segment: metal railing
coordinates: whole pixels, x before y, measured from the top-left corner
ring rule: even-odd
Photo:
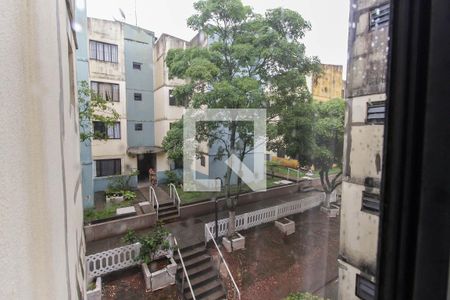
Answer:
[[[296,180],[299,181],[300,177],[300,171],[295,169],[289,168],[287,168],[287,177],[290,178],[290,173],[296,173]]]
[[[153,186],[150,185],[149,189],[150,197],[150,201],[153,208],[156,206],[156,216],[158,220],[159,203],[157,199],[155,190],[154,190]]]
[[[182,267],[183,271],[182,275],[181,292],[184,297],[184,286],[185,278],[186,278],[192,297],[193,300],[196,300],[196,298],[190,281],[181,253],[179,249],[177,241],[175,237],[174,238],[174,243],[178,253]]]
[[[211,240],[212,240],[215,246],[220,257],[217,268],[218,274],[219,277],[220,275],[220,269],[222,260],[225,267],[232,282],[234,290],[234,295],[235,299],[241,299],[241,295],[238,287],[225,260],[222,253],[219,248],[210,230],[209,229],[208,224],[205,224],[205,231],[207,231]],[[236,297],[237,294],[237,298]]]
[[[179,196],[175,185],[171,183],[169,185],[169,196],[171,200],[172,200],[174,205],[176,206],[178,211],[178,215],[180,216],[180,211],[181,201]]]

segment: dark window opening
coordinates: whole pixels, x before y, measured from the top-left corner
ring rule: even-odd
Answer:
[[[143,129],[143,124],[141,123],[136,123],[135,126],[135,131],[142,131]]]
[[[200,163],[202,167],[203,165],[203,168],[206,164],[206,159],[205,155],[201,155],[200,158]]]
[[[369,212],[378,213],[380,208],[380,199],[379,195],[375,194],[364,191],[362,193],[362,206],[361,210]]]
[[[116,63],[118,63],[118,46],[116,45],[100,42],[91,40],[90,43],[90,59],[101,61]]]
[[[386,4],[379,7],[372,9],[369,14],[369,19],[370,17],[369,24],[369,28],[370,30],[374,30],[380,26],[385,25],[387,25],[389,21],[390,11],[390,4]]]
[[[141,66],[142,64],[137,62],[133,62],[133,69],[137,70],[141,70]]]
[[[367,123],[383,123],[385,118],[385,101],[379,101],[377,102],[368,103],[367,105]]]
[[[94,135],[94,139],[121,139],[120,122],[116,122],[113,124],[108,125],[103,122],[94,121],[93,123]]]
[[[105,159],[103,160],[95,160],[96,166],[96,176],[99,177],[105,176],[120,175],[121,173],[121,159]]]
[[[142,94],[140,93],[134,93],[134,100],[137,101],[142,101]]]
[[[119,84],[117,84],[101,82],[92,81],[91,83],[91,87],[92,91],[102,98],[107,101],[119,102],[120,101],[119,88]]]
[[[358,298],[365,300],[370,300],[375,299],[375,284],[371,281],[358,274],[356,276],[356,289],[355,293]]]
[[[177,105],[175,96],[173,95],[173,91],[171,90],[169,90],[169,105],[171,106],[175,106]]]

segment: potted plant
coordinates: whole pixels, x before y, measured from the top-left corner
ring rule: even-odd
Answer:
[[[171,236],[168,230],[162,226],[162,223],[158,222],[154,230],[150,233],[143,236],[138,236],[132,231],[128,232],[124,239],[126,243],[132,244],[137,243],[141,244],[139,255],[135,258],[141,262],[142,269],[147,290],[153,291],[175,284],[175,277],[177,269],[177,265],[173,258],[170,240]]]
[[[275,221],[275,226],[285,235],[289,235],[294,233],[295,231],[295,222],[285,217],[285,218],[280,219]]]
[[[236,250],[245,249],[245,237],[240,234],[241,233],[235,232],[229,237],[225,237],[222,239],[222,243],[225,248],[228,252],[232,252]]]
[[[94,283],[94,281],[93,281],[89,284],[88,285],[86,295],[87,293],[87,300],[101,300],[102,298],[102,296],[101,277],[97,277]]]
[[[116,204],[123,202],[125,199],[123,193],[123,191],[109,190],[107,190],[106,193],[106,202],[107,204],[111,203]]]

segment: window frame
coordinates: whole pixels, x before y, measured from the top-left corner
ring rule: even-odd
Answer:
[[[200,164],[202,167],[206,167],[206,156],[203,154],[201,154],[200,157]]]
[[[134,126],[134,130],[137,131],[143,131],[143,123],[135,123]]]
[[[376,284],[371,280],[367,278],[367,277],[360,274],[356,274],[355,283],[355,297],[356,295],[359,299],[366,300],[372,300],[376,299],[375,292],[376,294]],[[369,284],[373,285],[373,292],[374,296],[372,298],[371,296],[367,297],[366,297],[360,293],[361,289],[360,285],[361,281],[364,284],[369,285]]]
[[[105,138],[95,138],[95,134],[94,135],[94,140],[120,140],[121,138],[121,128],[120,121],[118,121],[114,122],[112,129],[114,132],[112,137],[109,136],[109,129],[111,125],[107,126],[104,122],[97,121],[93,121],[93,128],[94,134],[95,132],[95,128],[96,124],[100,125],[101,124],[103,125],[104,135],[107,137]],[[116,128],[118,131],[118,137],[114,137],[116,136]]]
[[[372,214],[378,215],[380,210],[380,195],[375,193],[366,191],[362,191],[361,200],[361,211]],[[369,199],[370,197],[370,200],[366,200],[366,202],[373,203],[377,202],[378,207],[375,209],[366,204],[365,206],[365,199]]]
[[[122,173],[121,159],[119,158],[114,158],[110,159],[99,159],[95,160],[96,168],[95,177],[105,177],[121,175]],[[114,174],[104,175],[103,176],[102,168],[101,164],[109,161],[113,161],[114,163],[113,169],[115,170]],[[120,172],[117,172],[117,168],[118,170]],[[100,172],[100,176],[99,174]]]
[[[132,66],[133,70],[136,70],[141,71],[142,69],[142,63],[138,62],[132,62]]]
[[[89,42],[89,59],[103,62],[107,62],[111,63],[118,64],[118,45],[116,44],[109,43],[90,39]],[[109,47],[108,55],[109,59],[108,60],[104,57],[106,57],[105,53],[106,53],[105,47],[106,45],[108,49]],[[93,55],[93,48],[92,48],[95,44],[95,55]],[[99,47],[103,48],[99,51]],[[101,58],[100,56],[99,52],[100,54],[101,52]]]
[[[93,80],[91,80],[90,85],[91,90],[103,99],[109,102],[120,102],[120,85],[116,83],[105,82]],[[111,95],[112,93],[111,100],[109,100],[107,96],[100,95],[100,86],[102,85],[109,85],[111,89]],[[114,100],[115,90],[117,91],[117,100]],[[97,87],[98,88],[94,88],[93,85],[96,85]]]
[[[376,101],[372,102],[367,102],[366,109],[366,124],[384,124],[384,123],[386,116],[386,101]],[[372,115],[376,114],[383,114],[383,118],[368,118]],[[370,109],[378,109],[380,108],[384,108],[383,112],[370,112]]]
[[[390,19],[390,4],[389,2],[380,5],[370,10],[368,14],[369,20],[368,24],[369,28],[369,31],[374,31],[382,27],[387,26],[389,25]],[[376,15],[376,10],[379,10],[385,13],[380,16],[376,17],[373,16]],[[375,20],[380,19],[384,17],[386,17],[386,21],[385,19],[381,24]]]
[[[134,93],[134,101],[142,101],[142,93]]]
[[[175,96],[173,94],[173,89],[170,89],[169,92],[169,106],[178,106],[177,103]]]

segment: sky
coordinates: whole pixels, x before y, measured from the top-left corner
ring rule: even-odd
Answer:
[[[345,78],[347,59],[347,44],[349,9],[350,0],[241,0],[245,4],[251,6],[257,13],[263,13],[268,9],[279,7],[287,8],[297,11],[307,20],[311,22],[312,30],[306,34],[304,41],[307,55],[312,56],[318,56],[321,62],[325,64],[343,65],[344,69],[343,75]],[[137,20],[137,25],[154,32],[158,38],[163,32],[189,41],[196,33],[186,26],[186,19],[194,14],[193,3],[197,0],[86,0],[88,17],[112,20],[123,20],[119,8],[125,15],[125,22],[135,25]]]

